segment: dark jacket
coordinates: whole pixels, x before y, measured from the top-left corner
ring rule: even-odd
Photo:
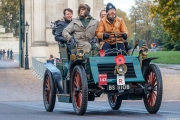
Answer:
[[[54,34],[56,42],[57,41],[62,42],[60,41],[65,41],[64,37],[62,35],[62,31],[65,30],[63,29],[67,27],[67,26],[71,21],[66,20],[63,18],[60,20],[56,21],[56,28]]]

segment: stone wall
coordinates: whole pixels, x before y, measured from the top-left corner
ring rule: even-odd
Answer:
[[[13,52],[18,54],[19,52],[19,39],[18,38],[13,36],[13,33],[5,33],[5,28],[2,28],[4,27],[0,25],[0,49],[5,49],[7,52],[7,49],[12,49],[13,51]]]

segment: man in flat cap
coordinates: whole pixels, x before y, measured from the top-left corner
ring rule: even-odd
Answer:
[[[111,36],[110,33],[118,33],[116,32],[122,33],[122,38],[117,38],[117,46],[119,50],[123,50],[122,54],[124,55],[127,54],[123,51],[125,51],[125,45],[124,47],[123,39],[126,40],[128,35],[128,31],[123,19],[116,16],[116,8],[112,3],[108,3],[106,7],[106,11],[107,15],[100,21],[96,30],[96,36],[101,40],[100,44],[102,49],[105,50],[109,49],[116,48],[116,42],[115,38],[109,37]],[[111,55],[115,55],[113,54],[106,54],[106,56]]]

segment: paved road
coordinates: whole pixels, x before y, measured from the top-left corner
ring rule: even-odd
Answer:
[[[123,120],[145,120],[143,119],[152,120],[156,119],[161,120],[180,120],[180,103],[179,98],[180,98],[178,90],[179,90],[179,77],[180,71],[172,70],[168,71],[167,69],[161,69],[164,77],[164,100],[158,113],[156,114],[149,114],[146,110],[142,101],[123,101],[122,106],[119,111],[114,111],[109,107],[106,96],[98,99],[94,102],[89,102],[87,112],[84,116],[76,116],[73,109],[72,104],[62,103],[57,103],[53,113],[47,113],[44,108],[42,98],[42,81],[33,76],[30,70],[27,70],[16,68],[12,69],[0,69],[0,120],[56,120],[60,120],[64,119],[69,120],[99,120],[105,120],[109,119],[118,120],[122,119]],[[167,101],[167,98],[175,99],[177,101]],[[169,84],[168,81],[172,81]],[[173,78],[174,74],[176,76]]]
[[[169,102],[171,101],[166,102],[164,101],[158,113],[156,114],[149,114],[146,110],[142,101],[138,101],[134,102],[130,101],[123,102],[121,107],[120,110],[115,111],[111,110],[108,103],[103,101],[99,101],[91,102],[88,103],[88,108],[86,113],[83,117],[75,115],[72,105],[73,104],[67,103],[56,103],[56,106],[53,112],[51,113],[46,112],[43,105],[42,101],[33,101],[19,102],[15,101],[17,102],[1,102],[0,105],[0,116],[1,120],[38,120],[45,120],[43,119],[50,120],[64,120],[62,119],[71,120],[107,120],[111,119],[116,120],[145,120],[172,120],[172,118],[176,120],[180,120],[180,102]]]

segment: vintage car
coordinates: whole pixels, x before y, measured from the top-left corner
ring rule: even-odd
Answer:
[[[87,109],[88,101],[94,101],[96,97],[100,97],[102,93],[108,94],[107,95],[110,107],[114,110],[118,110],[121,106],[122,100],[143,100],[146,108],[149,113],[154,114],[159,110],[161,104],[162,98],[162,93],[163,87],[161,73],[157,65],[149,63],[155,58],[148,58],[148,49],[145,45],[140,49],[139,54],[135,56],[131,54],[128,54],[124,56],[121,54],[123,50],[114,49],[100,50],[96,43],[91,43],[92,47],[90,52],[86,53],[82,48],[82,46],[78,46],[75,48],[72,47],[70,43],[64,44],[59,44],[60,62],[56,62],[56,66],[50,63],[45,63],[46,69],[44,74],[43,85],[43,95],[44,105],[47,112],[52,112],[54,108],[57,96],[59,102],[72,103],[74,110],[77,115],[84,115]],[[115,38],[121,37],[121,33],[112,33]],[[108,53],[115,53],[115,56],[104,56]],[[70,80],[67,79],[68,74],[70,75]],[[138,43],[136,43],[135,48]]]

